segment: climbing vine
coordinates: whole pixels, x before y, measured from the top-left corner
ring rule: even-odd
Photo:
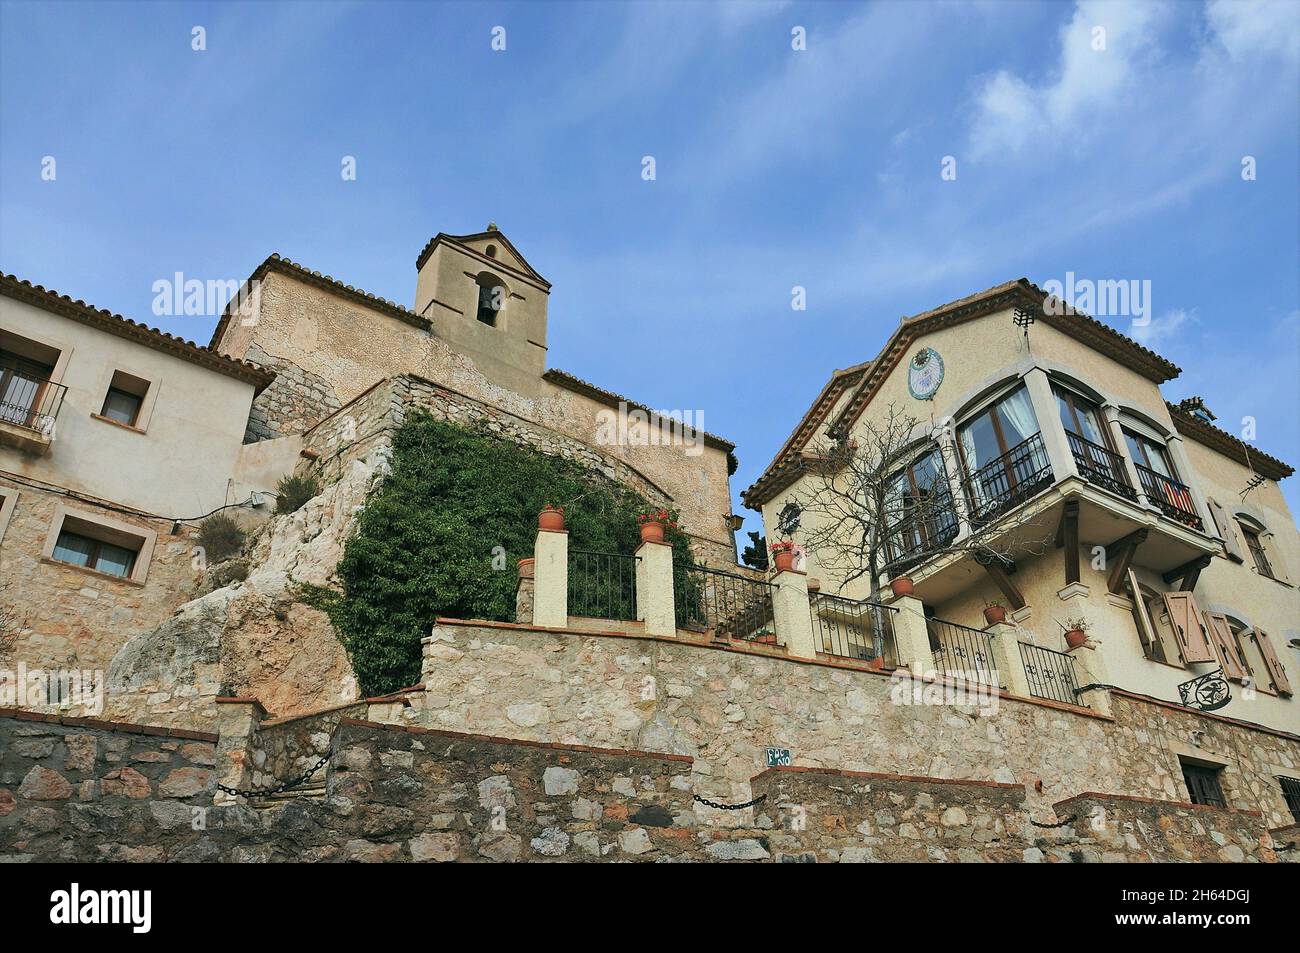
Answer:
[[[564,507],[571,548],[631,554],[639,543],[636,515],[647,507],[646,499],[575,462],[497,438],[485,430],[463,428],[422,414],[410,418],[395,434],[391,473],[364,506],[337,570],[343,591],[303,590],[303,599],[328,612],[347,650],[365,694],[383,694],[418,682],[421,670],[421,641],[438,617],[514,621],[519,559],[532,556],[539,510],[547,503]],[[685,535],[671,530],[668,536],[679,564],[693,564]]]

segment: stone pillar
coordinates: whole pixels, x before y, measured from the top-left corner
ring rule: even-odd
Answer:
[[[1057,400],[1051,389],[1050,381],[1045,370],[1036,366],[1025,375],[1024,380],[1040,430],[1044,446],[1053,469],[1055,483],[1079,475],[1060,417]]]
[[[534,564],[534,592],[533,625],[567,629],[568,622],[567,607],[568,585],[568,534],[566,530],[553,530],[539,529],[535,541]]]
[[[1113,443],[1117,447],[1124,462],[1125,472],[1131,485],[1136,492],[1139,505],[1148,506],[1149,504],[1133,460],[1129,452],[1120,421],[1120,409],[1114,405],[1107,404],[1102,407],[1103,415]]]
[[[1199,480],[1186,453],[1182,438],[1177,435],[1170,435],[1166,441],[1166,446],[1180,481],[1188,487],[1198,514],[1202,522],[1202,529],[1209,535],[1216,535],[1214,529],[1215,525],[1204,496],[1199,487]]]
[[[1075,674],[1079,689],[1091,684],[1102,685],[1110,684],[1109,674],[1100,642],[1091,638],[1082,645],[1072,649],[1067,649],[1066,654],[1075,659]],[[1108,716],[1112,714],[1110,693],[1108,689],[1094,689],[1078,696],[1080,704],[1085,704],[1097,713]]]
[[[518,579],[516,595],[516,615],[515,622],[519,624],[532,624],[534,611],[535,559],[530,558],[518,560]]]
[[[898,611],[893,613],[892,623],[899,664],[907,666],[914,677],[927,677],[935,671],[935,665],[921,600],[910,596],[895,598],[891,604]]]
[[[672,550],[672,546],[667,543],[643,541],[636,551],[635,579],[638,614],[644,623],[646,633],[652,635],[675,635],[676,629]]]
[[[250,752],[251,742],[267,712],[256,698],[217,697],[216,704],[218,740],[216,752],[217,783],[241,790],[250,788],[253,769]],[[244,802],[245,799],[216,790],[213,804],[218,806]]]
[[[789,655],[798,658],[813,659],[817,656],[809,605],[807,577],[805,573],[792,569],[777,573],[773,578],[773,613],[778,641],[785,646]]]
[[[1001,686],[1014,695],[1025,697],[1031,696],[1028,679],[1020,652],[1018,630],[1016,626],[1003,621],[986,629],[992,643],[994,658]]]

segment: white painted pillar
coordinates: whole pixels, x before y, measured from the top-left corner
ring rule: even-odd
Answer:
[[[810,611],[806,573],[791,569],[777,573],[773,578],[773,612],[778,641],[785,646],[790,657],[813,659],[817,656]]]
[[[1011,693],[1023,697],[1030,697],[1029,683],[1020,652],[1018,630],[1014,625],[1004,622],[990,627],[986,630],[991,638],[995,662],[1001,686]]]
[[[1024,381],[1040,430],[1044,446],[1053,469],[1055,483],[1079,475],[1061,420],[1056,397],[1052,392],[1049,378],[1045,370],[1037,366],[1025,374]]]
[[[962,539],[970,535],[971,529],[966,496],[964,491],[962,466],[961,459],[956,447],[956,438],[951,428],[944,427],[937,431],[936,438],[947,477],[948,486],[958,518],[959,527],[957,539]]]
[[[534,557],[534,602],[533,625],[560,628],[567,628],[568,622],[567,608],[568,586],[568,533],[564,530],[551,530],[539,529],[536,537]]]
[[[922,605],[920,600],[910,596],[895,598],[890,605],[899,611],[892,613],[892,624],[899,664],[907,666],[914,677],[927,677],[935,671],[935,665]]]
[[[1107,404],[1102,407],[1103,415],[1110,432],[1113,443],[1117,447],[1124,462],[1125,471],[1132,487],[1136,492],[1139,505],[1148,506],[1149,502],[1142,486],[1135,464],[1130,454],[1120,420],[1120,409],[1114,405]]]
[[[654,542],[642,542],[634,553],[638,557],[635,568],[636,592],[638,613],[644,624],[646,634],[653,635],[674,635],[676,631],[672,551],[671,544]]]
[[[1071,656],[1075,661],[1075,674],[1079,688],[1092,684],[1106,685],[1111,683],[1100,641],[1090,639],[1085,644],[1073,649],[1067,649],[1066,654]],[[1095,689],[1079,696],[1080,704],[1085,704],[1097,713],[1107,716],[1111,715],[1111,695],[1108,689]]]

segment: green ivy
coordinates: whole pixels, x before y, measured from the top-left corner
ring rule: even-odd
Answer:
[[[494,437],[485,430],[471,430],[417,414],[395,433],[392,472],[365,505],[338,567],[343,592],[330,596],[314,590],[306,600],[328,612],[347,650],[363,691],[368,695],[384,694],[419,681],[421,670],[421,641],[438,617],[514,621],[518,559],[532,557],[539,510],[547,503],[564,507],[570,548],[631,554],[640,542],[635,516],[648,507],[646,501],[618,483],[599,476],[579,464]],[[670,532],[676,562],[693,564],[685,535]]]

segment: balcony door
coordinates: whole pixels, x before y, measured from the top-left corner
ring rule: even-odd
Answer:
[[[941,451],[936,446],[892,478],[886,503],[889,534],[887,538],[888,556],[896,566],[909,565],[930,550],[947,544],[956,536],[958,525]]]
[[[1050,468],[1039,434],[1039,428],[1028,393],[1023,386],[1002,397],[962,425],[959,430],[959,447],[968,476],[967,485],[975,518],[982,518],[1037,490],[1041,485],[1044,472],[1050,476]]]
[[[1131,499],[1136,499],[1136,495],[1130,487],[1122,459],[1115,450],[1107,428],[1102,421],[1100,411],[1094,403],[1064,387],[1054,387],[1060,418],[1073,456],[1081,475],[1089,482],[1103,487]]]
[[[0,421],[24,427],[33,427],[40,404],[54,371],[53,366],[17,354],[0,348]]]

